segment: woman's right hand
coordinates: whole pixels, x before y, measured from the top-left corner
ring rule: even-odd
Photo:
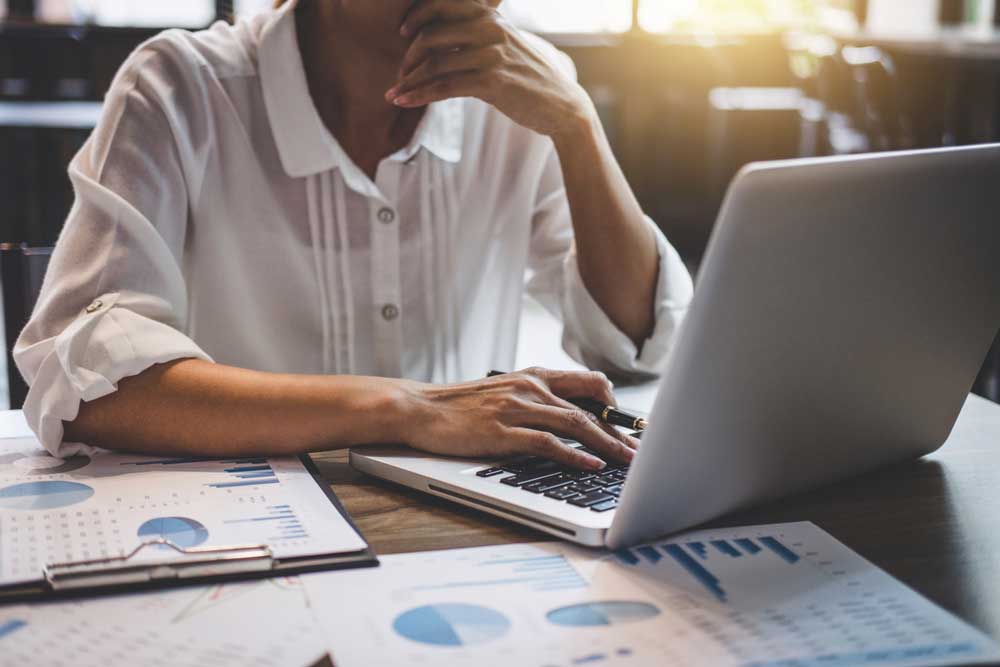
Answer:
[[[593,415],[576,407],[566,399],[591,398],[611,405],[615,404],[611,385],[606,376],[598,372],[569,372],[532,368],[467,383],[445,385],[410,384],[407,389],[409,418],[402,434],[405,444],[427,452],[456,456],[501,458],[513,455],[534,455],[582,469],[598,470],[604,467],[604,461],[564,443],[558,436],[577,441],[606,460],[627,463],[631,461],[639,441],[602,423]]]

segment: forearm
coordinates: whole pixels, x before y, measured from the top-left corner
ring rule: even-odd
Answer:
[[[655,323],[654,304],[659,262],[655,240],[642,211],[614,156],[600,123],[590,106],[562,132],[553,137],[562,168],[574,229],[578,265],[585,286],[610,319],[639,347],[651,334]]]
[[[66,439],[133,453],[165,455],[280,455],[368,444],[396,442],[406,418],[405,381],[366,377],[294,375],[259,372],[190,359],[153,367],[134,377],[121,380],[118,392],[82,405],[76,421],[66,424]]]

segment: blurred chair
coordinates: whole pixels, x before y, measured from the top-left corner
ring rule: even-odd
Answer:
[[[842,57],[850,71],[854,97],[854,113],[855,125],[867,134],[870,150],[895,150],[912,147],[914,141],[899,102],[899,89],[895,65],[889,55],[879,48],[871,46],[858,47],[846,46],[842,49]]]
[[[857,106],[850,70],[835,42],[830,38],[815,41],[811,46],[811,54],[816,63],[816,93],[818,101],[823,105],[822,115],[823,119],[822,127],[825,132],[825,141],[821,143],[821,154],[848,155],[855,153],[865,153],[871,150],[871,143],[866,132],[858,127],[856,115]]]
[[[95,95],[91,84],[90,50],[84,43],[86,29],[78,27],[15,25],[0,25],[0,99],[17,100],[85,100]]]
[[[4,318],[4,330],[6,334],[6,355],[10,409],[21,409],[29,389],[15,366],[12,354],[14,343],[27,322],[38,298],[53,248],[49,247],[29,247],[24,244],[0,243],[0,283],[2,287]]]
[[[716,196],[720,201],[731,179],[742,166],[753,161],[782,159],[799,157],[801,147],[801,115],[804,96],[798,88],[780,87],[776,88],[754,87],[719,87],[709,91],[709,134],[710,178]]]

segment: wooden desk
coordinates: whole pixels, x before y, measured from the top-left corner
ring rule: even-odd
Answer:
[[[711,527],[790,521],[813,521],[868,559],[923,594],[994,637],[1000,639],[1000,406],[971,395],[950,440],[939,452],[920,460],[715,521]],[[376,551],[380,554],[546,540],[548,536],[489,515],[357,473],[348,466],[344,452],[316,455],[315,460]]]

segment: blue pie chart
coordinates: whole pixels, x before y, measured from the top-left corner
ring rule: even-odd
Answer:
[[[655,606],[644,602],[624,601],[606,601],[600,602],[584,603],[558,608],[548,612],[546,616],[549,621],[557,625],[575,627],[586,627],[618,625],[640,621],[660,615],[660,610]]]
[[[85,501],[94,494],[94,489],[86,484],[64,481],[39,481],[17,484],[0,489],[0,507],[7,509],[20,510],[45,510],[65,507]]]
[[[188,548],[197,546],[203,543],[208,539],[209,533],[205,526],[196,520],[184,517],[159,517],[144,522],[137,531],[138,537],[144,540],[155,539],[164,539],[181,548]],[[170,547],[161,544],[161,549]]]
[[[460,603],[442,603],[418,607],[400,614],[393,623],[394,630],[404,638],[424,644],[446,647],[470,646],[488,642],[504,636],[511,627],[510,621],[501,613],[489,608],[476,605]]]

